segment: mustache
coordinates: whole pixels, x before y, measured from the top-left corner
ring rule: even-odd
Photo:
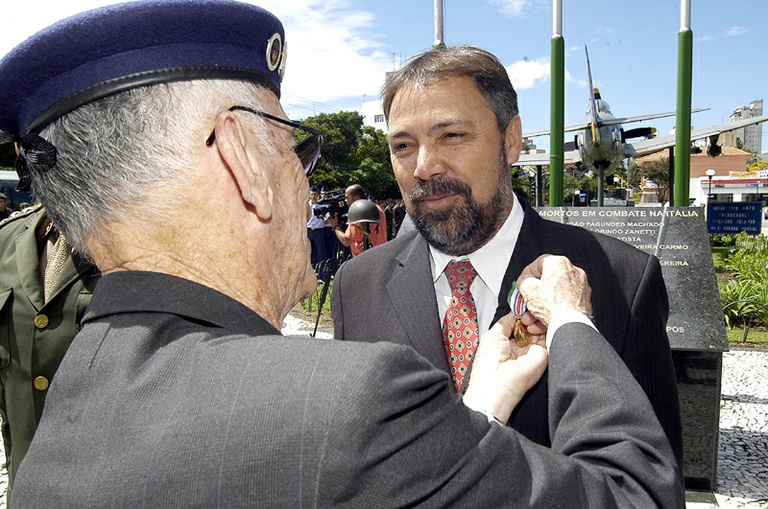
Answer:
[[[459,194],[468,198],[471,197],[471,187],[467,184],[457,179],[449,177],[441,177],[428,180],[417,180],[410,194],[411,203],[415,204],[426,199],[447,194]]]

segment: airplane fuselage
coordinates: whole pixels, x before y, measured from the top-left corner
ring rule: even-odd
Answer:
[[[593,116],[589,106],[584,123],[591,125],[578,133],[576,137],[576,145],[582,162],[589,167],[610,172],[617,167],[625,156],[624,152],[625,144],[621,124],[610,124],[615,118],[606,102],[600,99],[595,99],[598,115],[595,117],[599,119],[597,123],[593,123]],[[603,125],[604,121],[609,125]]]
[[[567,164],[582,163],[584,167],[596,170],[600,180],[614,172],[625,158],[646,155],[675,146],[678,142],[677,134],[656,136],[656,129],[652,127],[640,127],[624,129],[622,125],[675,116],[678,112],[672,111],[625,117],[615,117],[606,102],[602,100],[598,89],[594,87],[588,53],[585,46],[586,65],[589,88],[589,101],[584,122],[565,127],[565,133],[575,133],[574,142],[567,142],[563,148],[562,159]],[[768,115],[764,115],[708,127],[691,130],[690,141],[708,139],[707,154],[714,157],[720,153],[720,148],[717,144],[717,137],[721,133],[768,121]],[[545,166],[551,164],[553,158],[560,158],[559,154],[522,153],[515,166]],[[549,134],[548,130],[525,133],[526,138]],[[602,186],[598,186],[598,204],[602,206]],[[690,112],[705,111],[701,107]]]

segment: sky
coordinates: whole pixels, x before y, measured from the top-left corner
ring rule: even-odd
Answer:
[[[434,42],[434,0],[247,0],[274,12],[285,25],[288,56],[281,103],[291,119],[299,120],[322,112],[361,111],[362,102],[377,99],[386,72],[397,69],[404,61],[430,48]],[[676,109],[678,34],[680,27],[680,0],[646,0],[633,2],[610,0],[563,0],[563,34],[566,50],[565,125],[580,123],[584,118],[588,95],[584,46],[588,46],[594,83],[616,117],[672,111]],[[768,71],[763,52],[768,46],[768,3],[764,0],[690,0],[693,41],[692,108],[710,108],[691,117],[694,129],[727,122],[733,109],[759,99],[768,100]],[[444,0],[444,38],[446,45],[471,44],[493,52],[507,68],[518,95],[524,133],[550,128],[550,60],[552,29],[552,0]],[[43,27],[69,15],[117,1],[103,0],[27,0],[0,12],[0,56]],[[675,122],[673,117],[634,125],[655,126],[661,135],[670,133]],[[534,140],[540,148],[548,148],[547,137]],[[763,148],[768,152],[768,128],[763,131]]]

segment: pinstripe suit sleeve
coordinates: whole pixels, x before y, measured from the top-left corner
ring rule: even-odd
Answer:
[[[565,341],[553,348],[552,396],[550,406],[556,447],[549,448],[534,444],[513,430],[488,423],[486,417],[466,408],[451,387],[449,377],[406,348],[385,343],[375,345],[379,356],[362,359],[358,367],[349,371],[337,392],[344,395],[329,410],[333,416],[318,479],[318,507],[598,507],[679,507],[681,489],[672,452],[639,386],[604,339],[587,326],[566,325],[554,337]]]
[[[668,441],[644,392],[618,355],[599,333],[587,325],[572,323],[560,328],[556,334],[550,351],[549,378],[550,385],[549,406],[549,423],[553,451],[564,455],[584,466],[597,480],[593,483],[586,475],[583,493],[604,491],[601,496],[619,499],[626,497],[626,502],[619,507],[682,507],[684,496],[681,479],[676,460]]]

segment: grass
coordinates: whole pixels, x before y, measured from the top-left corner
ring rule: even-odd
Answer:
[[[759,348],[768,349],[768,330],[765,326],[761,328],[750,328],[748,332],[746,342],[744,342],[744,329],[740,328],[726,329],[728,340],[730,346],[739,347]]]
[[[331,317],[330,300],[331,302],[331,293],[333,284],[331,280],[329,288],[322,306],[322,311],[319,315],[319,323],[318,320],[318,309],[320,304],[323,299],[323,285],[319,285],[314,293],[310,296],[302,300],[293,308],[292,313],[298,317],[313,323],[317,322],[320,330],[333,332],[333,323]]]
[[[768,328],[764,324],[756,328],[750,327],[748,331],[746,341],[744,339],[744,326],[731,329],[726,328],[729,345],[739,347],[768,348]],[[730,251],[733,247],[725,246],[712,247],[712,256],[715,269],[718,274],[718,279],[727,279],[728,274],[725,270],[725,262],[730,255]]]
[[[723,271],[725,262],[730,254],[729,250],[732,247],[717,246],[719,247],[712,247],[712,255],[714,266],[716,271]]]

